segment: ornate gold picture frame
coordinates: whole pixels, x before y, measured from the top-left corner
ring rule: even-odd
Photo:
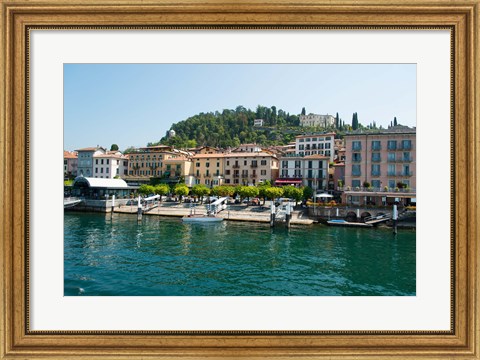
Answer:
[[[1,133],[0,202],[2,231],[1,250],[1,278],[0,359],[61,358],[144,359],[180,357],[309,358],[453,358],[480,359],[478,238],[478,222],[479,184],[477,180],[479,151],[479,16],[480,1],[413,1],[403,2],[362,0],[353,2],[341,0],[326,1],[318,0],[249,2],[245,1],[161,1],[147,0],[140,3],[130,0],[82,1],[0,0],[2,45],[0,60],[2,72],[2,95],[0,99]],[[452,35],[451,116],[452,144],[452,273],[451,329],[447,331],[208,331],[32,331],[29,326],[29,175],[29,57],[28,48],[29,30],[43,28],[102,28],[109,29],[163,27],[239,28],[312,27],[383,29],[393,28],[420,29],[428,28],[449,29]]]

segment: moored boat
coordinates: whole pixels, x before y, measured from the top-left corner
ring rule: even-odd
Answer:
[[[328,223],[326,224],[336,226],[356,227],[374,227],[372,226],[374,225],[370,224],[355,222],[348,222],[345,220],[331,220],[326,222]]]

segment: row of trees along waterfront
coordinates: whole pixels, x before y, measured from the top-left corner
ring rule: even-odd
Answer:
[[[189,195],[200,198],[202,203],[205,196],[234,197],[239,196],[241,200],[258,197],[263,199],[264,203],[268,199],[272,200],[277,198],[284,197],[292,199],[298,202],[304,199],[307,200],[313,196],[313,190],[309,187],[297,188],[293,186],[288,186],[278,187],[272,186],[268,183],[257,186],[241,186],[222,185],[211,188],[201,184],[195,185],[190,189],[184,184],[180,184],[172,186],[166,184],[150,185],[141,185],[138,192],[144,196],[155,194],[163,196],[172,194],[178,196],[181,202],[183,196]]]

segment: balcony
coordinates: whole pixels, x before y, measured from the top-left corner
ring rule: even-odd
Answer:
[[[258,164],[251,164],[250,167],[253,168],[257,168],[258,166]]]
[[[209,178],[213,175],[209,174],[204,174],[205,179],[206,178]]]
[[[412,146],[411,144],[409,145],[402,145],[397,149],[402,150],[412,150]]]
[[[357,158],[352,158],[352,163],[358,163],[362,161],[361,157],[355,157]]]
[[[402,162],[406,162],[405,163],[414,161],[411,159],[413,158],[402,158],[402,159],[398,161]]]
[[[381,162],[381,158],[372,158],[371,162],[373,163],[377,163]]]
[[[388,158],[387,162],[392,163],[398,162],[397,161],[397,159],[395,158]]]
[[[398,176],[403,177],[409,177],[413,175],[413,172],[409,171],[402,171],[398,173]]]
[[[235,163],[232,167],[235,169],[239,169],[240,167],[240,165],[236,164]]]
[[[257,178],[257,174],[251,174],[250,177],[253,178]]]
[[[371,176],[381,176],[380,173],[380,171],[372,171],[371,174]]]
[[[240,174],[238,173],[234,173],[233,176],[233,178],[239,178],[240,176]]]

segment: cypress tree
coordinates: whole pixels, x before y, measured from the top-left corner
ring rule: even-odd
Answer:
[[[397,126],[397,119],[398,118],[394,117],[394,123],[393,121],[394,126]]]
[[[301,115],[306,115],[306,112],[305,107],[303,107],[301,113]]]

